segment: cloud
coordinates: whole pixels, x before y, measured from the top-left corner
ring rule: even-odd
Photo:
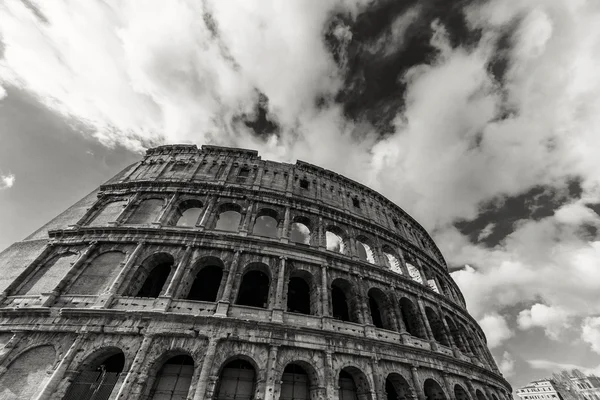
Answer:
[[[589,344],[594,352],[600,354],[600,317],[589,317],[584,320],[582,324],[582,332],[581,336],[584,341]]]
[[[507,351],[505,351],[502,356],[502,357],[499,363],[498,361],[498,366],[500,370],[505,377],[510,377],[514,375],[515,371],[515,361],[512,355]]]
[[[558,340],[559,336],[562,331],[570,326],[568,319],[570,314],[560,307],[550,307],[543,304],[534,304],[530,310],[524,310],[519,313],[517,321],[520,329],[527,330],[533,327],[540,327],[544,329],[546,335],[551,339]]]
[[[562,363],[548,360],[540,359],[534,359],[526,361],[533,369],[540,369],[547,370],[553,372],[559,372],[565,370],[571,370],[576,369],[586,374],[596,375],[600,374],[600,367],[592,368],[584,367],[579,365],[567,363]]]
[[[0,190],[10,188],[14,185],[15,179],[15,175],[13,174],[9,174],[5,175],[0,175]]]
[[[513,336],[514,332],[509,327],[505,318],[505,317],[495,313],[493,314],[487,314],[479,320],[479,324],[486,334],[487,342],[489,348],[495,348],[501,345],[506,340]]]

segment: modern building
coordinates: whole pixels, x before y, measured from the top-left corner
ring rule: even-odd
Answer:
[[[467,311],[462,294],[450,276],[444,258],[426,231],[402,209],[371,189],[335,173],[307,163],[286,164],[262,160],[255,151],[211,146],[175,145],[149,149],[141,161],[129,167],[22,241],[14,244],[0,254],[0,399],[28,400],[185,399],[382,400],[405,399],[508,400],[512,389],[499,371],[487,347],[484,333]]]
[[[576,369],[569,371],[562,371],[557,374],[553,374],[553,380],[559,384],[565,389],[561,391],[567,400],[578,399],[579,400],[600,400],[600,377],[593,375],[587,375]],[[571,399],[567,399],[567,395],[571,397]]]
[[[534,381],[523,387],[516,390],[516,394],[523,400],[566,400],[560,393],[560,389],[556,382],[550,379],[543,379],[541,380]]]

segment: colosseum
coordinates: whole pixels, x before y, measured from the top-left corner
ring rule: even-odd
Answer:
[[[467,311],[464,298],[450,276],[444,258],[426,231],[402,209],[371,189],[331,171],[300,161],[293,165],[262,160],[256,151],[212,146],[174,145],[149,149],[142,160],[129,167],[22,241],[14,244],[0,254],[0,399],[123,400],[127,399],[336,400],[509,400],[512,389],[497,367],[487,347],[484,333]]]

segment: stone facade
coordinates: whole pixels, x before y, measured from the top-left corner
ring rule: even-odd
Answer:
[[[16,243],[0,254],[0,399],[261,399],[362,400],[411,399],[508,400],[512,388],[500,373],[486,345],[485,334],[468,313],[460,290],[450,277],[443,256],[425,230],[399,207],[371,189],[330,171],[302,162],[286,164],[262,160],[255,151],[209,146],[159,146],[22,242]]]

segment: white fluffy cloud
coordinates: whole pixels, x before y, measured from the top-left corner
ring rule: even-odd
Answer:
[[[530,329],[533,327],[539,327],[543,328],[547,336],[553,339],[557,340],[564,329],[569,327],[569,313],[559,307],[550,307],[543,304],[535,304],[528,310],[524,310],[519,313],[517,321],[519,328],[525,330]]]
[[[506,340],[513,336],[514,332],[509,327],[505,318],[497,313],[485,314],[478,322],[486,334],[487,342],[489,348],[495,348],[501,345]]]
[[[600,317],[588,317],[583,321],[582,328],[582,334],[581,336],[584,341],[589,344],[594,352],[600,354]]]
[[[512,355],[512,354],[507,351],[505,351],[502,356],[501,360],[498,362],[498,366],[500,370],[505,377],[510,377],[514,375],[515,371],[515,361]]]
[[[0,175],[0,190],[8,188],[10,188],[14,185],[15,179],[15,175],[13,174],[8,174],[6,175]]]

